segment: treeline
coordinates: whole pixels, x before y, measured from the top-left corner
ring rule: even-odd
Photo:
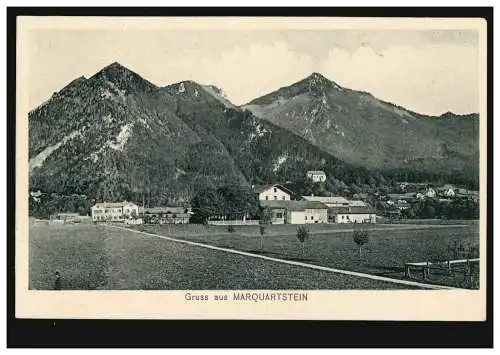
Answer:
[[[257,197],[250,188],[236,185],[226,185],[218,188],[208,187],[198,191],[191,201],[191,206],[193,214],[190,221],[192,223],[206,223],[210,217],[216,217],[224,218],[228,220],[241,219],[246,216],[251,219],[259,217],[259,201]]]
[[[30,216],[42,219],[49,219],[51,215],[59,212],[74,213],[78,213],[81,215],[90,215],[90,207],[95,204],[95,200],[89,199],[83,195],[61,195],[54,193],[51,194],[44,194],[39,197],[33,198],[35,197],[30,196],[29,201],[29,214]]]
[[[479,203],[466,199],[456,199],[449,201],[439,201],[430,199],[412,204],[410,208],[402,211],[402,216],[406,218],[433,219],[433,218],[452,219],[478,219],[480,214]]]

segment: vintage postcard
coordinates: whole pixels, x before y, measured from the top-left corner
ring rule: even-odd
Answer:
[[[408,320],[480,321],[486,318],[486,21],[479,19],[233,17],[34,17],[17,19],[16,196],[16,316],[20,318]]]

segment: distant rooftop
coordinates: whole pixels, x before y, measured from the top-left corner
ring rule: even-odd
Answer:
[[[337,196],[333,197],[313,196],[302,196],[302,198],[308,201],[313,201],[320,202],[326,204],[343,204],[348,205],[350,201],[343,197]]]
[[[324,175],[326,175],[324,171],[316,170],[309,170],[311,171],[307,171],[307,174]]]
[[[293,191],[290,190],[283,186],[279,184],[266,184],[268,185],[256,186],[252,189],[255,193],[259,193],[259,194],[273,187],[276,187],[290,194],[293,194]]]
[[[126,205],[137,205],[132,202],[125,201],[121,202],[107,202],[97,203],[92,207],[95,208],[107,208],[122,207]]]
[[[266,200],[264,201],[260,201],[262,207],[273,208],[281,208],[286,209],[292,211],[302,211],[306,209],[327,209],[326,205],[320,202],[314,201],[305,201],[283,200]]]

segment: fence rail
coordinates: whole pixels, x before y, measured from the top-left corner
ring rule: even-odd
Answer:
[[[457,264],[465,263],[468,265],[472,262],[479,262],[480,258],[472,258],[470,259],[466,259],[452,260],[437,262],[423,262],[405,263],[405,272],[404,270],[405,277],[410,278],[411,276],[411,270],[415,268],[422,272],[423,278],[426,279],[430,274],[430,270],[444,270],[443,265],[450,273],[452,270],[450,265]]]
[[[257,225],[259,224],[259,220],[244,220],[246,221],[240,220],[227,220],[223,221],[208,221],[208,224],[211,225]]]

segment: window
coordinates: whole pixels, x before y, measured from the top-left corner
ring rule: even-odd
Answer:
[[[266,200],[268,200],[268,196],[266,194],[265,199]]]
[[[282,200],[285,200],[287,198],[284,196],[282,196]]]
[[[276,213],[276,218],[280,218],[279,219],[283,218],[283,213],[279,212]]]
[[[109,209],[105,209],[105,213],[109,213]]]
[[[274,200],[277,200],[277,196],[274,196]]]
[[[305,220],[307,220],[307,216],[305,216]]]
[[[274,188],[274,193],[278,192],[277,191],[277,188]]]

